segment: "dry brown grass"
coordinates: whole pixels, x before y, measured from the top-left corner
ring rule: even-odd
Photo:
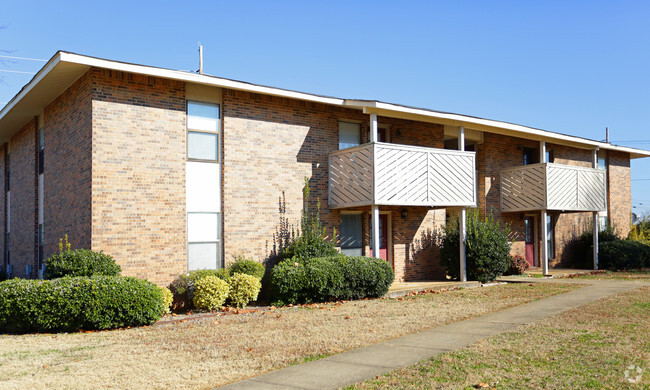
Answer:
[[[451,352],[410,367],[394,371],[379,378],[350,388],[363,389],[400,389],[404,388],[439,389],[475,388],[483,382],[488,388],[507,389],[577,389],[594,388],[617,389],[650,389],[650,339],[647,332],[650,327],[650,287],[645,287],[626,293],[617,295],[543,320],[514,332],[497,336],[458,351]],[[629,383],[627,379],[636,379],[636,366],[643,371],[639,383]]]
[[[207,388],[257,375],[317,356],[332,354],[429,328],[513,306],[577,288],[566,284],[513,284],[499,286],[421,295],[400,299],[369,300],[298,307],[227,316],[205,317],[200,319],[141,328],[101,332],[49,335],[0,335],[0,388]]]

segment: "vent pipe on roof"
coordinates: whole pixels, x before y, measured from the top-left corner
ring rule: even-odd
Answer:
[[[203,74],[203,47],[201,44],[201,42],[198,42],[199,48],[199,68],[198,72],[199,74]]]
[[[606,127],[606,142],[609,143],[609,129],[610,128]]]

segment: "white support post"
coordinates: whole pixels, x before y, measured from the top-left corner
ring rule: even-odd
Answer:
[[[542,209],[541,214],[541,230],[542,234],[541,241],[542,270],[542,274],[547,277],[548,273],[548,236],[547,215],[547,211]]]
[[[459,227],[459,240],[460,274],[460,280],[464,282],[467,281],[466,262],[466,207],[461,208]],[[465,147],[465,129],[461,126],[459,130],[458,145],[458,151],[464,151]]]
[[[599,214],[596,210],[593,214],[593,222],[592,220],[593,226],[592,225],[593,232],[593,266],[594,270],[598,270],[599,240]],[[596,148],[593,153],[592,168],[598,168],[598,148]]]
[[[371,113],[370,116],[370,142],[377,142],[378,140],[378,123],[377,114],[375,113]]]
[[[549,161],[546,161],[546,145],[545,141],[540,141],[540,154],[539,159],[540,163],[545,163]]]
[[[380,246],[380,242],[379,219],[379,210],[378,206],[374,205],[372,207],[371,227],[372,231],[372,237],[373,257],[380,258],[379,252]]]

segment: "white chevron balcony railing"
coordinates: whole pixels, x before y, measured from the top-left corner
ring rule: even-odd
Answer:
[[[386,143],[370,143],[332,152],[329,156],[329,208],[341,208],[372,205],[426,206],[432,207],[445,206],[476,206],[475,153]]]
[[[570,211],[604,211],[606,207],[606,171],[598,169],[578,167],[561,164],[547,163],[541,163],[500,170],[500,185],[501,211],[510,211],[557,210]]]

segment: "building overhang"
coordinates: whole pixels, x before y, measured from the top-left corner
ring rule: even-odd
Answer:
[[[330,105],[342,106],[362,111],[367,114],[373,113],[382,116],[436,123],[453,126],[461,126],[480,131],[560,144],[585,149],[603,149],[629,153],[631,158],[650,157],[650,151],[614,145],[607,143],[529,127],[510,123],[457,114],[370,100],[343,99],[260,85],[191,72],[174,70],[109,60],[66,52],[59,50],[18,94],[0,110],[0,144],[5,142],[32,118],[41,114],[44,107],[62,93],[80,77],[93,67],[168,79],[209,86],[224,88]]]

